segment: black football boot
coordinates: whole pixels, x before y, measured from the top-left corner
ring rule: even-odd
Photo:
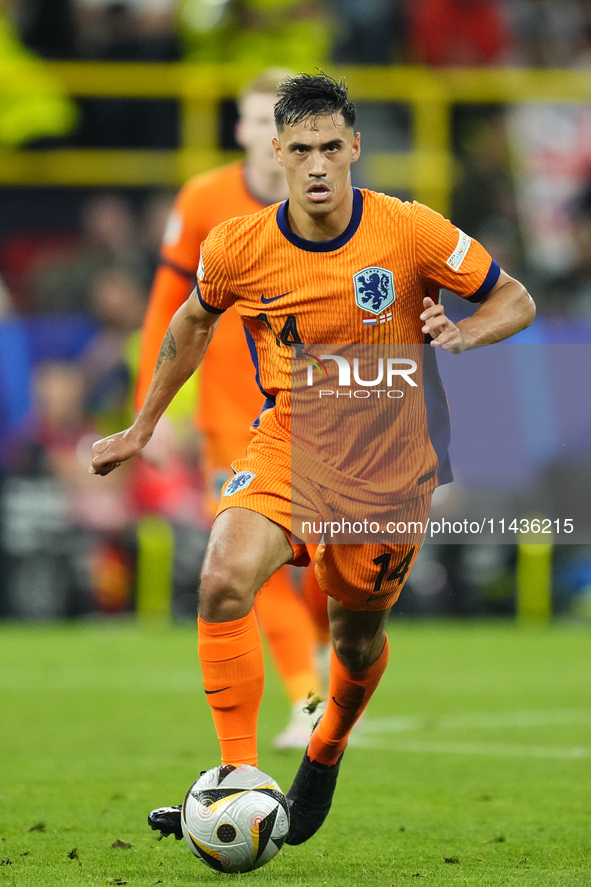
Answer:
[[[182,840],[183,836],[181,824],[181,805],[158,808],[150,812],[148,816],[148,823],[153,830],[158,830],[162,833],[159,839],[173,834],[176,840]]]
[[[286,796],[290,813],[290,827],[286,843],[292,845],[297,845],[306,841],[315,834],[324,822],[330,810],[338,776],[342,755],[335,765],[326,765],[311,760],[306,753],[296,775],[293,783]]]

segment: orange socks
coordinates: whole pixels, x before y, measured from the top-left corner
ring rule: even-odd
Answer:
[[[385,644],[382,652],[376,661],[364,671],[351,673],[338,658],[333,650],[331,655],[329,696],[325,713],[313,733],[308,749],[309,758],[323,764],[330,765],[335,764],[346,748],[350,732],[364,710],[378,685],[387,665],[389,656],[389,643],[385,635]]]
[[[306,699],[310,692],[319,694],[320,686],[315,663],[315,629],[310,615],[304,603],[293,587],[288,570],[284,567],[271,576],[255,599],[255,609],[258,622],[269,645],[274,664],[280,676],[292,704]]]
[[[255,615],[252,609],[247,616],[234,621],[223,623],[207,623],[199,617],[198,621],[199,633],[198,642],[205,692],[212,711],[216,731],[220,744],[223,764],[246,764],[257,765],[257,720],[264,684],[264,667],[262,645]]]

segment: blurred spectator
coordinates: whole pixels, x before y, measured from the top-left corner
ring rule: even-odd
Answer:
[[[574,254],[570,268],[566,272],[550,278],[544,288],[544,300],[546,311],[562,318],[570,317],[591,324],[591,184],[588,183],[581,197],[574,202],[571,212],[570,228]]]
[[[2,278],[0,276],[0,319],[1,319],[10,313],[12,309],[12,301],[8,290]]]
[[[80,223],[81,237],[73,252],[39,257],[31,272],[34,279],[35,305],[38,309],[56,311],[84,311],[90,309],[90,285],[97,274],[116,265],[148,286],[150,271],[144,253],[138,241],[137,227],[131,204],[124,196],[119,194],[100,193],[89,198],[82,208]]]
[[[507,64],[514,56],[514,40],[504,3],[500,0],[408,0],[407,8],[409,53],[411,61],[434,66],[474,66]]]
[[[98,487],[88,473],[87,466],[91,443],[98,436],[95,424],[84,405],[84,380],[79,368],[67,363],[51,362],[37,366],[34,381],[34,411],[14,441],[9,465],[12,476],[5,484],[2,498],[5,532],[2,540],[8,563],[7,592],[11,614],[33,618],[61,617],[83,613],[96,609],[119,610],[130,604],[132,572],[127,562],[124,539],[132,521],[125,473],[117,482]]]
[[[21,433],[18,445],[14,446],[10,463],[15,473],[32,476],[55,475],[64,479],[72,478],[77,472],[78,461],[76,457],[76,449],[81,437],[94,431],[94,424],[84,405],[84,381],[81,371],[73,365],[65,362],[48,362],[38,366],[35,371],[33,386],[34,392],[34,411]]]
[[[130,61],[172,61],[179,58],[179,46],[175,28],[174,15],[178,0],[72,0],[77,27],[77,51],[81,57],[107,60]]]
[[[519,266],[521,249],[513,178],[511,166],[511,155],[507,131],[505,109],[501,108],[481,109],[478,114],[472,109],[462,109],[457,118],[458,152],[460,163],[458,170],[459,180],[454,190],[452,216],[454,223],[463,230],[472,232],[483,244],[508,273],[516,275],[521,272]]]
[[[258,67],[276,65],[303,70],[311,70],[327,61],[330,55],[332,24],[322,0],[238,0],[237,6],[238,14],[237,19],[238,27],[234,37],[231,60],[255,63]]]
[[[91,250],[102,251],[112,258],[128,254],[134,250],[135,232],[135,225],[130,204],[120,194],[99,194],[90,198],[84,208],[81,222],[83,234],[87,239]]]
[[[579,32],[579,41],[577,51],[575,57],[575,64],[582,67],[587,67],[591,66],[591,4],[590,0],[580,0],[580,11],[581,20]]]
[[[591,110],[587,104],[547,103],[514,104],[509,113],[509,131],[514,163],[517,203],[529,271],[539,295],[540,309],[564,315],[586,317],[586,258],[581,258],[579,222],[573,223],[573,207],[577,207],[577,217],[584,226],[585,211],[580,215],[579,197],[591,175]],[[518,0],[511,4],[511,12],[519,41],[521,64],[540,66],[585,66],[591,62],[591,2],[585,0]]]
[[[185,0],[181,3],[179,19],[187,58],[196,61],[222,61],[250,63],[258,67],[281,66],[302,70],[310,70],[326,62],[330,55],[331,39],[333,27],[324,0],[223,0],[213,3],[209,0]]]
[[[98,273],[90,287],[91,311],[100,324],[99,330],[82,353],[78,360],[85,382],[86,398],[94,415],[99,419],[103,433],[108,433],[112,427],[125,427],[131,419],[130,392],[131,365],[133,361],[133,353],[138,347],[138,331],[141,325],[148,295],[130,274],[120,268],[114,267]]]
[[[512,22],[517,44],[517,63],[526,67],[561,67],[571,65],[578,53],[583,35],[583,3],[579,0],[511,0],[507,7]]]
[[[549,279],[569,274],[577,260],[577,249],[572,237],[571,210],[591,174],[591,109],[586,105],[533,103],[513,106],[508,113],[509,134],[515,173],[515,187],[519,217],[529,269],[543,289]]]
[[[403,13],[401,0],[332,0],[331,8],[337,32],[336,42],[333,51],[333,60],[338,63],[386,65],[401,60],[403,49]]]

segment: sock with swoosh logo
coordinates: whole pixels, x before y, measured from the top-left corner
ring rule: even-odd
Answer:
[[[325,765],[335,765],[346,748],[351,730],[363,712],[378,685],[387,665],[389,657],[389,643],[386,635],[383,651],[376,661],[366,669],[360,672],[350,672],[340,660],[333,650],[331,654],[329,694],[326,709],[312,735],[307,752],[309,759]]]
[[[254,611],[252,609],[248,615],[240,619],[223,623],[210,623],[198,618],[199,638],[198,644],[205,692],[212,711],[216,731],[221,749],[222,763],[235,765],[246,764],[257,765],[257,721],[264,683],[264,661],[260,635]]]

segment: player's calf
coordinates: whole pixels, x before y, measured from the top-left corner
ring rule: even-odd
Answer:
[[[375,612],[353,611],[345,609],[333,599],[329,599],[328,607],[329,611],[331,636],[334,650],[341,663],[352,673],[362,672],[371,666],[381,655],[384,645],[385,636],[384,627],[387,620],[389,611]]]

